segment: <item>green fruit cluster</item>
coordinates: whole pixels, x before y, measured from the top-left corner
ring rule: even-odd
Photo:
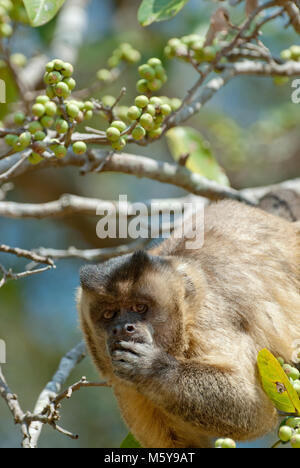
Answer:
[[[130,64],[134,64],[141,60],[141,55],[139,51],[133,48],[131,44],[127,43],[122,43],[113,51],[112,55],[108,60],[108,65],[109,69],[117,67],[122,61],[126,62]]]
[[[112,122],[106,131],[106,135],[108,140],[110,141],[111,145],[112,148],[117,151],[121,151],[126,145],[128,135],[125,133],[127,128],[127,124],[120,120],[117,120]]]
[[[290,61],[291,60],[296,61],[300,61],[300,45],[293,45],[288,49],[286,49],[281,52],[281,58],[286,61]]]
[[[110,124],[106,132],[107,139],[109,140],[113,149],[118,150],[122,150],[125,146],[129,137],[136,141],[139,141],[147,137],[151,139],[157,139],[162,135],[165,118],[169,116],[172,112],[177,110],[181,105],[180,99],[175,98],[171,99],[165,96],[157,97],[149,97],[145,95],[140,95],[135,98],[135,103],[131,107],[121,106],[116,108],[115,112],[119,119]],[[101,100],[112,105],[109,99],[104,99],[111,96],[106,96]]]
[[[299,396],[300,396],[300,373],[298,369],[290,365],[285,363],[284,359],[280,357],[278,360],[286,374],[288,376],[291,383]]]
[[[215,59],[217,54],[220,50],[220,47],[216,44],[209,46],[205,46],[205,38],[202,36],[196,34],[192,34],[181,38],[173,38],[169,40],[167,45],[165,48],[165,53],[168,58],[178,58],[188,62],[191,58],[199,64],[205,62],[211,62]]]
[[[24,151],[27,148],[31,145],[32,140],[32,136],[30,132],[29,131],[25,131],[18,135],[14,134],[10,134],[6,135],[5,140],[6,143],[16,152]]]
[[[5,38],[11,36],[13,32],[12,21],[15,21],[24,23],[28,23],[28,16],[22,1],[20,0],[0,0],[0,37]]]
[[[287,417],[281,424],[278,431],[278,436],[280,440],[283,444],[290,443],[292,448],[300,448],[300,418],[298,417]]]
[[[226,438],[224,439],[220,439],[216,440],[215,444],[215,448],[232,448],[230,449],[236,448],[236,443],[232,439]]]
[[[75,88],[76,84],[75,80],[72,77],[74,71],[73,66],[69,63],[64,62],[60,59],[56,59],[46,64],[46,72],[44,76],[44,81],[47,86],[46,93],[49,98],[52,99],[56,97],[64,99],[68,98],[74,88]]]
[[[108,60],[108,68],[104,68],[100,69],[97,73],[97,77],[99,81],[104,83],[108,83],[114,80],[114,73],[113,69],[119,66],[121,62],[125,62],[130,64],[134,64],[141,60],[141,56],[140,52],[133,48],[130,44],[126,43],[122,43],[119,47],[114,50],[111,57]]]
[[[13,31],[10,15],[13,9],[13,4],[11,0],[0,0],[0,37],[9,37],[12,35]]]
[[[131,106],[128,110],[128,118],[132,121],[136,121],[137,125],[133,129],[131,134],[133,139],[139,141],[147,136],[150,138],[155,139],[160,137],[163,130],[162,125],[166,117],[170,115],[172,111],[172,107],[168,104],[163,102],[163,100],[158,97],[153,97],[149,98],[145,95],[141,95],[136,97],[134,106]]]
[[[167,75],[164,67],[160,59],[156,58],[150,58],[148,62],[140,66],[138,70],[141,78],[137,83],[137,91],[140,93],[149,93],[156,92],[161,89],[163,85],[167,80]]]
[[[82,101],[71,99],[65,99],[70,95],[76,84],[72,77],[73,71],[73,65],[57,59],[50,62],[46,66],[46,73],[44,78],[47,85],[47,94],[37,96],[32,106],[32,116],[27,116],[22,112],[17,112],[14,116],[14,123],[22,128],[14,134],[8,134],[5,138],[6,143],[13,148],[15,152],[23,151],[29,147],[33,150],[28,160],[33,164],[37,164],[43,160],[43,156],[46,150],[51,151],[56,157],[61,159],[67,155],[67,148],[65,144],[66,135],[69,130],[77,124],[89,119],[93,117],[94,104],[90,101]],[[83,142],[79,141],[74,143],[73,150],[75,154],[80,155],[87,151],[87,145]],[[53,139],[53,132],[57,132],[57,136]]]

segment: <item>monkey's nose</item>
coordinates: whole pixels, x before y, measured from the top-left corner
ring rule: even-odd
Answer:
[[[134,324],[127,324],[125,325],[119,325],[115,326],[112,332],[114,336],[118,336],[122,334],[132,334],[136,332],[136,328]]]

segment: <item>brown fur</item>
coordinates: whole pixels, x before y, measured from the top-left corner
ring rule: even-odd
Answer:
[[[277,422],[276,411],[262,390],[258,377],[256,361],[258,351],[264,347],[290,361],[293,353],[292,343],[300,334],[300,223],[290,223],[258,209],[227,201],[214,204],[207,208],[205,218],[205,242],[200,250],[185,250],[184,240],[169,239],[156,250],[115,259],[97,267],[86,267],[81,274],[82,287],[79,291],[78,300],[82,328],[91,354],[98,369],[112,384],[124,418],[130,429],[144,447],[208,447],[212,437],[226,436],[241,440],[256,438],[270,431]],[[104,324],[100,313],[107,305],[115,304],[119,312],[114,320],[124,330],[124,324],[133,323],[136,331],[133,337],[123,336],[116,342],[110,324]],[[148,303],[149,311],[145,317],[132,315],[132,305],[140,301]]]

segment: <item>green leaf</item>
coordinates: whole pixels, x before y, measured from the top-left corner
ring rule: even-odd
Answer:
[[[296,413],[300,414],[300,401],[297,393],[290,382],[286,374],[278,361],[268,349],[264,349],[259,352],[257,361],[262,383],[264,390],[270,399],[274,404],[278,410],[288,413]]]
[[[121,445],[120,448],[142,448],[138,441],[136,441],[136,440],[131,433],[129,433],[124,440]]]
[[[138,19],[142,26],[147,26],[155,22],[167,20],[175,16],[185,5],[189,0],[143,0],[138,12]]]
[[[220,166],[214,157],[209,144],[199,132],[189,127],[177,127],[168,131],[166,135],[170,151],[174,159],[178,161],[182,155],[190,154],[187,162],[186,167],[193,172],[198,173],[207,178],[215,181],[222,185],[230,186],[229,181],[224,171]]]
[[[37,27],[47,23],[54,17],[62,6],[66,0],[23,0],[28,15],[30,20],[30,22],[33,27]]]

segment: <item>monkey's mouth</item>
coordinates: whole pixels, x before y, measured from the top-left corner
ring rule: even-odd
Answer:
[[[126,341],[127,342],[138,343],[142,344],[146,343],[145,337],[136,335],[136,336],[128,338],[129,337],[120,338],[122,339],[118,338],[117,340],[110,340],[107,342],[107,346],[110,356],[112,356],[115,351],[121,351],[125,348],[122,347],[122,342]]]

